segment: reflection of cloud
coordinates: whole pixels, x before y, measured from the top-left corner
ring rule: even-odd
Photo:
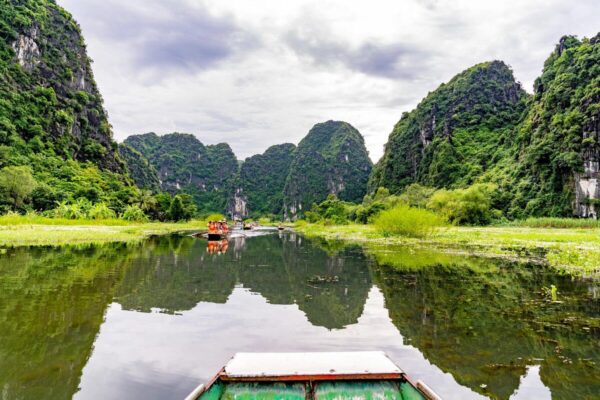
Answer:
[[[236,287],[225,304],[200,303],[193,309],[178,316],[157,313],[148,314],[125,311],[117,304],[113,304],[106,313],[105,321],[94,345],[94,350],[83,372],[76,400],[99,399],[121,399],[124,393],[136,398],[183,398],[199,384],[206,382],[237,352],[379,351],[384,351],[415,379],[423,379],[432,387],[450,400],[484,398],[457,383],[453,377],[428,361],[419,350],[410,345],[403,344],[403,337],[389,319],[382,292],[375,287],[370,290],[364,313],[355,324],[339,330],[328,330],[310,323],[297,305],[271,305],[263,296],[251,293],[248,289]],[[158,391],[146,397],[148,387],[170,388],[169,397]]]
[[[510,397],[511,400],[533,400],[531,399],[542,400],[552,400],[552,394],[549,388],[543,384],[540,374],[540,366],[538,365],[527,367],[527,371],[525,375],[521,377],[519,388]]]

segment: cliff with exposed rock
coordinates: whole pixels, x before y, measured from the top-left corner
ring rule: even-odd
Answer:
[[[326,199],[330,193],[345,201],[360,202],[366,193],[368,180],[373,166],[364,143],[364,139],[359,131],[346,122],[336,121],[328,121],[315,125],[297,147],[284,188],[284,201],[285,217],[294,219],[310,209],[313,203],[319,203]]]

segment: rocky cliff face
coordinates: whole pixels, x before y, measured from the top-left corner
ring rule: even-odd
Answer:
[[[250,216],[270,215],[283,216],[283,193],[286,179],[288,175],[296,146],[289,143],[269,147],[262,155],[255,155],[246,159],[241,167],[238,182],[230,203],[229,211],[231,215],[243,218]]]
[[[534,97],[527,116],[520,129],[519,160],[516,176],[516,191],[512,205],[513,210],[523,210],[522,215],[546,216],[550,215],[561,216],[598,217],[598,207],[600,200],[599,178],[600,150],[600,64],[600,34],[593,38],[580,40],[571,36],[563,37],[545,63],[542,75],[536,80]]]
[[[147,158],[158,174],[161,189],[174,194],[180,191],[193,195],[200,211],[218,211],[225,212],[229,194],[232,189],[234,180],[238,171],[237,159],[228,144],[223,144],[204,146],[195,136],[188,134],[176,133],[160,136],[152,133],[127,137],[124,143],[137,151]]]
[[[438,187],[450,187],[461,184],[467,184],[489,167],[491,157],[498,147],[510,140],[510,129],[516,125],[525,107],[526,94],[515,80],[509,67],[499,60],[476,65],[461,73],[431,93],[413,111],[404,114],[393,130],[385,147],[384,155],[375,168],[370,181],[370,191],[382,185],[395,192],[402,190],[405,186],[415,182]]]
[[[498,61],[477,65],[463,72],[427,96],[412,112],[404,114],[394,129],[385,148],[385,154],[375,168],[370,180],[370,191],[382,185],[396,193],[414,182],[435,187],[463,187],[476,182],[491,182],[497,184],[502,198],[498,205],[508,217],[519,218],[531,216],[562,216],[597,217],[600,200],[599,178],[600,160],[600,68],[600,50],[599,37],[581,40],[567,36],[562,38],[544,65],[543,74],[536,80],[533,97],[525,94],[506,65]]]
[[[14,2],[2,6],[0,12],[1,29],[0,57],[3,73],[0,82],[0,93],[5,101],[0,107],[0,144],[12,145],[17,137],[27,142],[33,141],[54,154],[80,161],[90,161],[106,170],[120,173],[124,172],[123,165],[118,156],[100,94],[96,86],[82,36],[78,26],[67,12],[49,0],[34,2]]]
[[[313,203],[320,203],[330,194],[335,194],[342,200],[360,202],[366,193],[367,184],[372,167],[362,136],[356,129],[346,122],[334,121],[329,121],[314,126],[305,138],[301,141],[296,149],[284,190],[284,199],[285,217],[294,218],[309,210]]]
[[[600,91],[598,91],[587,98],[582,105],[585,110],[591,110],[587,115],[583,128],[582,136],[584,145],[582,150],[583,168],[583,172],[574,172],[575,186],[575,214],[581,217],[588,218],[598,218],[600,213],[600,107]],[[597,45],[599,38],[591,43]],[[594,103],[596,106],[596,111],[592,111]]]

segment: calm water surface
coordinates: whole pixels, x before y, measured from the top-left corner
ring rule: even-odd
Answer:
[[[600,283],[562,275],[537,266],[392,248],[365,249],[335,246],[310,241],[290,233],[232,239],[226,248],[214,246],[208,249],[206,241],[180,236],[154,238],[140,244],[50,248],[18,248],[0,255],[0,399],[182,399],[198,384],[209,379],[237,351],[321,351],[384,350],[415,379],[422,379],[447,399],[600,399]],[[551,284],[559,289],[553,300]]]

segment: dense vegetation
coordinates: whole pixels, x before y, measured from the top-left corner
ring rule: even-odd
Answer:
[[[25,196],[14,197],[10,187],[0,186],[0,211],[33,209],[46,210],[54,207],[57,201],[71,201],[82,197],[94,202],[103,200],[119,213],[139,192],[124,172],[124,166],[118,155],[101,97],[94,80],[79,27],[68,13],[50,0],[31,1],[14,0],[0,7],[0,168],[4,177],[19,174],[29,189]]]
[[[361,201],[366,192],[366,187],[372,165],[365,147],[363,137],[356,129],[346,122],[329,121],[314,126],[306,137],[299,143],[286,183],[284,193],[285,212],[287,216],[293,218],[302,214],[310,208],[313,203],[318,203],[326,199],[329,194],[334,194],[342,200],[353,202]]]
[[[476,183],[492,183],[498,186],[495,203],[507,218],[520,218],[531,216],[596,216],[600,190],[594,183],[599,179],[600,145],[600,41],[598,37],[580,40],[573,37],[563,37],[545,64],[542,76],[536,80],[534,97],[527,96],[515,81],[509,68],[501,62],[496,61],[477,65],[463,72],[427,96],[412,112],[404,114],[391,134],[383,157],[376,166],[370,180],[370,192],[382,186],[397,194],[413,182],[438,188],[463,188]]]
[[[518,122],[525,107],[527,95],[515,81],[511,70],[503,62],[496,61],[476,65],[466,70],[430,94],[411,113],[405,113],[395,127],[385,148],[385,154],[375,168],[370,181],[371,191],[383,185],[395,193],[414,182],[431,186],[448,188],[471,184],[478,177],[494,164],[497,159],[503,157],[506,144],[512,141],[513,129]]]
[[[232,198],[233,203],[230,207],[234,213],[257,218],[264,215],[268,215],[281,217],[283,213],[283,192],[296,146],[289,143],[269,147],[263,155],[255,155],[246,159],[240,169],[238,192]],[[239,210],[240,200],[247,210]]]
[[[374,193],[365,196],[361,204],[345,202],[332,195],[320,204],[314,204],[310,211],[306,212],[305,216],[308,222],[319,222],[325,224],[347,224],[352,222],[363,224],[372,223],[382,232],[388,235],[401,235],[417,237],[427,236],[433,228],[443,226],[447,223],[458,225],[485,225],[495,222],[503,222],[501,211],[495,208],[495,202],[498,196],[498,191],[496,186],[489,184],[475,184],[463,189],[438,189],[422,186],[415,183],[407,187],[404,191],[397,195],[392,195],[388,189],[380,188]]]
[[[130,136],[124,141],[126,145],[143,155],[158,172],[161,189],[171,194],[184,193],[192,196],[198,209],[202,213],[225,211],[238,169],[238,162],[229,145],[223,144],[204,146],[195,136],[188,134],[176,133],[160,136],[153,133]]]
[[[138,151],[124,143],[123,143],[119,145],[119,153],[126,165],[129,174],[139,188],[149,190],[153,192],[160,192],[160,180],[158,176],[158,173],[152,164]]]
[[[371,222],[380,212],[405,205],[435,212],[450,223],[471,225],[534,216],[597,216],[600,193],[600,36],[585,40],[565,35],[546,61],[542,75],[536,80],[533,97],[526,94],[515,80],[509,67],[498,60],[472,66],[432,92],[411,113],[405,113],[393,129],[383,157],[373,170],[361,134],[348,123],[333,121],[316,124],[296,148],[293,144],[274,145],[263,154],[250,157],[240,166],[228,144],[205,146],[192,135],[175,133],[158,137],[155,133],[131,136],[119,147],[112,139],[111,128],[94,80],[80,29],[70,15],[52,0],[12,0],[0,9],[0,211],[39,212],[47,216],[93,219],[121,217],[130,220],[176,220],[228,210],[231,215],[299,218],[332,223]]]
[[[571,36],[564,36],[544,65],[543,73],[535,82],[535,95],[527,116],[519,130],[518,145],[519,160],[514,180],[508,183],[514,190],[509,212],[513,217],[536,216],[568,216],[575,212],[579,217],[598,216],[595,208],[600,202],[600,186],[592,184],[600,178],[600,34],[594,38],[579,40]]]

